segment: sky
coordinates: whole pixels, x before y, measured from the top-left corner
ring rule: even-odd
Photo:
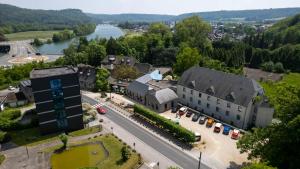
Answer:
[[[0,3],[12,4],[13,5],[25,8],[36,9],[59,9],[74,8],[83,10],[85,12],[103,14],[135,13],[162,14],[169,14],[176,15],[184,13],[209,11],[226,10],[260,9],[278,8],[291,7],[300,7],[300,0],[0,0]]]

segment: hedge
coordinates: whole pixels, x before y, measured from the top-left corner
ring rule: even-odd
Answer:
[[[7,109],[0,113],[0,130],[5,130],[5,131],[14,129],[18,127],[18,119],[21,115],[21,111],[18,109]]]
[[[191,131],[190,131],[185,128],[180,126],[181,125],[176,124],[168,119],[167,119],[148,109],[141,105],[134,104],[134,112],[148,119],[153,122],[158,126],[170,131],[173,135],[174,133],[178,139],[181,139],[185,141],[190,143],[195,141],[195,134]]]

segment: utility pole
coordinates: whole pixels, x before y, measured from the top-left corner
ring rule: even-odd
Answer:
[[[198,165],[198,169],[200,169],[201,165],[201,160],[202,152],[200,151],[199,161]]]

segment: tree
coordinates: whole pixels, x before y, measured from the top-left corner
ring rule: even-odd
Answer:
[[[125,162],[130,158],[131,154],[130,150],[125,146],[123,146],[121,150],[122,161],[123,160]]]
[[[283,73],[285,71],[282,63],[281,62],[277,62],[274,66],[274,71],[277,73]]]
[[[300,90],[299,86],[294,86],[289,84],[283,83],[279,83],[271,86],[273,91],[277,91],[270,94],[267,93],[271,104],[274,106],[276,115],[280,121],[279,123],[275,123],[265,128],[260,128],[254,129],[252,133],[248,133],[242,136],[242,138],[238,141],[237,146],[240,150],[241,153],[248,152],[248,159],[260,159],[261,162],[267,162],[272,166],[287,169],[291,169],[300,168],[300,164],[298,160],[300,159],[300,151],[299,153],[300,145]]]
[[[184,47],[178,54],[176,57],[176,62],[174,66],[174,71],[179,75],[183,73],[186,70],[193,66],[198,65],[199,65],[200,59],[201,61],[201,56],[196,48]]]
[[[179,43],[185,42],[189,44],[189,46],[194,47],[196,47],[201,50],[211,50],[212,46],[210,40],[208,39],[208,35],[211,31],[211,29],[210,25],[203,21],[200,17],[196,16],[191,16],[193,17],[187,18],[177,23],[175,27],[175,33],[174,37],[175,43],[179,45]]]
[[[68,136],[65,134],[60,134],[59,137],[60,140],[63,144],[63,149],[66,149],[68,140]]]
[[[276,169],[276,168],[269,166],[265,163],[253,163],[247,166],[242,168],[243,169]]]
[[[2,41],[6,41],[7,40],[5,36],[3,36],[5,35],[0,32],[0,43]]]
[[[109,71],[108,70],[104,68],[99,68],[101,69],[98,69],[96,77],[96,90],[99,91],[99,90],[102,91],[107,91],[109,88],[108,79],[110,75]]]
[[[101,62],[104,58],[106,55],[106,51],[105,47],[101,45],[96,43],[96,41],[91,41],[93,42],[90,42],[88,46],[86,51],[88,58],[88,63],[93,66],[100,66]]]
[[[134,79],[138,78],[138,77],[140,74],[140,72],[134,67],[126,65],[118,65],[120,66],[116,66],[112,72],[112,77],[114,77],[114,78],[119,80],[130,79]]]
[[[267,62],[266,62],[261,65],[263,66],[261,66],[264,71],[272,72],[274,68],[274,63],[271,61]]]
[[[43,43],[40,39],[36,38],[35,38],[33,42],[34,47],[35,46],[39,46],[43,45]]]

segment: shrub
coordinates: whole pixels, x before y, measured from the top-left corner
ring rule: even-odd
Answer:
[[[274,66],[274,72],[279,73],[284,73],[284,71],[285,71],[282,63],[281,62],[277,62]]]
[[[194,142],[195,140],[195,134],[192,132],[182,127],[167,119],[148,109],[140,105],[135,104],[134,107],[134,112],[144,117],[145,117],[154,123],[158,126],[160,126],[165,129],[169,131],[173,134],[175,134],[178,139],[181,139],[186,142]]]
[[[0,143],[3,143],[7,141],[8,137],[7,133],[2,131],[0,131]]]
[[[67,147],[68,137],[66,134],[61,134],[60,133],[59,138],[63,144],[63,148],[65,149]]]
[[[122,160],[125,162],[130,158],[131,154],[129,150],[126,146],[123,146],[121,150]]]

